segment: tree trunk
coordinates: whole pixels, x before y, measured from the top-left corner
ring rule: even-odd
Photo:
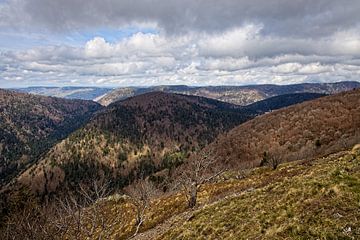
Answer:
[[[191,208],[195,207],[197,200],[197,186],[195,185],[193,186],[191,186],[189,199],[188,202],[188,207]]]

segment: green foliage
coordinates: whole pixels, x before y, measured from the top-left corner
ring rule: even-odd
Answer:
[[[118,163],[120,164],[125,161],[127,161],[128,157],[128,156],[127,152],[123,151],[120,151],[118,155],[118,161],[119,159]]]
[[[322,145],[320,140],[318,139],[316,139],[315,144],[316,149],[317,148],[321,147],[321,145]]]
[[[163,157],[162,164],[162,168],[169,169],[170,171],[176,168],[182,164],[187,156],[187,153],[185,152],[176,152],[172,153],[168,153]]]

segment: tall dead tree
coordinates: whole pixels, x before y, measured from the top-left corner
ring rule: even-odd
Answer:
[[[136,213],[135,231],[132,237],[135,237],[138,233],[140,228],[143,224],[146,219],[146,215],[145,215],[147,210],[150,206],[151,200],[159,194],[160,194],[160,192],[155,186],[152,182],[150,182],[148,178],[144,179],[141,179],[137,180],[132,184],[125,189],[125,192],[130,199],[132,204],[134,205]]]
[[[182,171],[180,178],[180,183],[187,199],[189,209],[196,206],[198,193],[202,184],[209,182],[218,176],[222,174],[225,170],[225,168],[221,167],[214,157],[211,150],[204,150],[196,157],[186,162],[180,170]]]

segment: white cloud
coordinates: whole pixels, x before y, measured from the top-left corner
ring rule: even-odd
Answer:
[[[288,83],[312,81],[326,81],[359,80],[360,72],[360,34],[355,30],[344,32],[337,32],[330,36],[318,39],[287,38],[276,36],[265,36],[261,34],[263,25],[250,24],[220,33],[191,32],[181,35],[169,35],[163,32],[155,33],[137,33],[131,36],[112,43],[108,42],[102,37],[96,37],[86,43],[82,47],[58,46],[41,47],[29,49],[25,51],[10,51],[1,53],[0,66],[0,85],[14,85],[21,82],[25,84],[40,85],[47,83],[62,85],[80,84],[85,85],[148,85],[171,84],[208,85],[232,84],[271,83],[284,84]]]

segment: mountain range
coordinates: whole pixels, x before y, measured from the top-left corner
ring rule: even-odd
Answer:
[[[29,186],[34,192],[43,193],[55,192],[59,186],[63,187],[74,188],[81,183],[87,182],[91,179],[106,176],[113,179],[113,183],[119,186],[123,186],[142,175],[149,175],[164,169],[172,169],[177,167],[192,153],[197,151],[212,142],[219,134],[224,133],[238,125],[260,114],[282,107],[324,96],[320,94],[299,94],[274,97],[252,106],[243,107],[207,98],[161,92],[151,92],[114,103],[102,110],[86,125],[55,146],[41,158],[38,164],[29,169],[19,178],[19,182]],[[271,103],[280,103],[275,105],[271,107]]]
[[[279,159],[280,162],[293,161],[303,159],[310,159],[320,155],[324,155],[341,150],[347,149],[360,141],[360,89],[350,91],[317,99],[312,101],[306,102],[278,110],[258,117],[234,128],[217,139],[214,143],[206,147],[212,149],[216,158],[220,161],[225,158],[231,166],[250,167],[259,166],[265,155],[271,155]]]
[[[6,239],[10,236],[37,239],[99,238],[106,232],[109,237],[117,239],[218,239],[222,236],[228,239],[243,238],[286,239],[315,236],[319,238],[344,238],[355,239],[359,232],[357,207],[360,191],[359,161],[360,123],[360,90],[354,82],[345,83],[278,86],[272,85],[256,86],[258,92],[262,91],[262,100],[247,97],[244,106],[232,103],[232,96],[239,100],[245,87],[226,87],[192,88],[185,86],[172,86],[138,89],[121,100],[113,101],[105,107],[93,101],[68,99],[29,94],[0,89],[0,167],[2,186],[0,193],[0,238]],[[195,185],[197,201],[191,208],[188,203]],[[216,94],[209,97],[197,96],[205,92],[212,88]],[[235,95],[230,94],[230,89],[237,90]]]
[[[146,87],[129,87],[111,88],[89,87],[38,87],[16,88],[10,90],[41,95],[74,99],[93,100],[105,106],[117,101],[126,99],[126,98],[150,92],[162,91],[164,92],[200,96],[234,104],[244,106],[270,97],[287,94],[308,92],[313,93],[332,94],[354,89],[355,88],[360,88],[360,83],[347,81],[335,83],[308,83],[284,85],[275,85],[271,84],[261,85],[235,86],[205,86],[195,87],[183,85],[170,85]]]
[[[173,86],[159,86],[144,88],[134,88],[130,87],[124,88],[118,88],[106,93],[103,97],[96,99],[99,103],[106,106],[116,101],[148,92],[159,91],[199,96],[215,99],[221,101],[244,106],[270,97],[287,94],[308,92],[313,93],[332,94],[354,89],[355,88],[360,88],[360,82],[339,82],[337,83],[309,83],[286,85],[273,85],[269,84],[263,85],[235,86],[217,86],[191,87],[183,85]]]
[[[94,100],[95,100],[100,97],[104,96],[104,95],[112,90],[111,88],[89,87],[48,87],[38,86],[40,87],[35,87],[17,88],[9,89],[11,90],[24,93],[27,93],[39,95],[56,97],[70,99]]]

